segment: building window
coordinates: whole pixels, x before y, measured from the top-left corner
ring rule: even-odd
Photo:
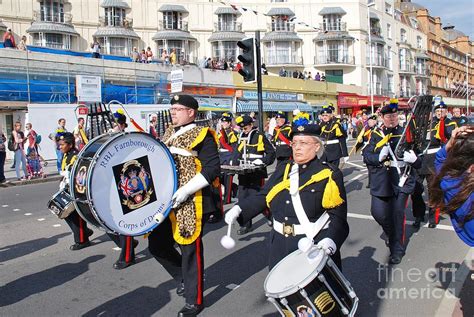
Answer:
[[[288,64],[301,64],[302,61],[297,52],[298,52],[299,43],[295,42],[271,42],[266,45],[266,56],[265,60],[267,65]]]
[[[323,18],[323,30],[326,31],[343,31],[342,26],[342,15],[331,14],[329,15],[324,15]]]
[[[163,28],[169,30],[181,30],[182,28],[183,21],[182,20],[182,14],[178,12],[163,12]]]
[[[181,63],[183,62],[190,61],[190,45],[188,41],[174,40],[157,40],[158,52],[158,56],[162,56],[164,50],[169,55],[174,49],[177,57],[177,63]]]
[[[393,70],[392,59],[392,53],[391,48],[389,45],[387,48],[387,64],[389,65],[387,65],[390,70]]]
[[[64,5],[61,3],[54,1],[50,0],[40,1],[41,20],[47,22],[63,23],[65,22],[64,17]]]
[[[386,2],[385,5],[385,11],[386,13],[391,15],[392,13],[392,5]]]
[[[395,93],[394,88],[394,84],[393,75],[389,74],[387,77],[387,83],[388,89],[390,94],[394,94]]]
[[[387,35],[388,39],[392,39],[392,31],[391,24],[387,23]]]
[[[120,8],[110,7],[109,8],[105,8],[105,22],[106,26],[113,26],[120,27],[124,26],[125,15],[125,10]]]
[[[62,49],[70,49],[70,44],[71,40],[69,35],[56,34],[52,33],[36,33],[34,34],[33,35],[33,42],[35,46],[47,47],[51,48]]]
[[[212,45],[213,52],[213,56],[218,60],[235,61],[237,60],[238,51],[237,42],[227,41],[225,42],[214,42]]]
[[[421,36],[417,36],[417,48],[422,49],[423,47],[422,42],[422,38]]]
[[[274,16],[272,17],[271,30],[272,32],[277,31],[295,32],[294,31],[294,24],[288,22],[288,16]]]
[[[237,25],[236,22],[237,18],[236,15],[232,14],[222,14],[218,15],[218,31],[242,31],[237,29]]]
[[[406,31],[405,29],[401,29],[400,32],[400,38],[401,42],[406,43],[407,41],[407,36]]]

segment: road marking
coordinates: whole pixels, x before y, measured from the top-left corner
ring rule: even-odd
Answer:
[[[61,224],[54,224],[53,227],[61,227]]]
[[[39,221],[40,221],[40,222],[45,220],[45,218],[40,218],[36,220]]]
[[[241,286],[233,283],[232,283],[228,285],[227,284],[226,288],[232,290],[234,290],[240,287]]]
[[[16,208],[14,209],[12,210],[14,211],[20,211],[21,209]]]
[[[28,216],[32,215],[32,213],[26,213],[23,215]]]
[[[349,161],[345,163],[356,167],[357,167],[361,169],[365,169],[367,167],[357,164],[353,163],[350,161]]]
[[[360,174],[356,176],[349,180],[348,183],[349,183],[358,179],[364,175],[365,174]]]
[[[5,208],[9,206],[10,205],[2,205],[3,208]]]
[[[119,251],[122,249],[119,247],[118,247],[111,248],[115,251]]]
[[[375,220],[371,215],[367,215],[354,213],[347,213],[347,216],[351,218],[363,219],[367,220],[371,220],[375,221]],[[438,224],[436,228],[435,229],[445,230],[449,231],[453,231],[455,230],[451,227],[453,226]],[[413,221],[406,221],[407,226],[408,225],[412,225],[413,223]],[[428,223],[423,226],[425,228],[429,227],[428,226]]]

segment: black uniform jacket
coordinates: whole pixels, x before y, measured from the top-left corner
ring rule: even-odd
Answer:
[[[323,208],[322,203],[324,191],[328,182],[327,178],[304,187],[299,192],[303,207],[310,221],[315,222],[326,210],[330,217],[330,223],[327,229],[323,229],[315,238],[315,242],[327,237],[331,238],[336,244],[339,251],[349,232],[349,227],[347,221],[347,205],[346,194],[341,171],[315,158],[315,159],[306,164],[299,166],[299,186],[306,184],[312,176],[325,169],[329,169],[332,173],[331,177],[339,189],[339,195],[343,202],[335,208],[329,209]],[[286,168],[286,164],[280,164],[260,192],[237,203],[243,211],[238,219],[239,223],[244,223],[257,215],[267,207],[267,195],[273,187],[282,181]],[[285,189],[278,193],[270,202],[270,211],[274,219],[285,224],[299,224],[292,202],[289,191]],[[298,241],[304,235],[290,236],[286,238],[272,229],[271,240],[274,241],[274,235],[284,239],[283,245],[275,245],[276,248],[286,248],[288,254],[296,250]],[[295,164],[292,160],[288,164]]]
[[[272,142],[275,147],[276,154],[276,158],[279,160],[289,159],[292,154],[292,150],[289,144],[290,140],[291,129],[292,129],[290,125],[285,124],[283,126],[275,128],[272,138]]]
[[[221,165],[232,165],[238,165],[238,153],[237,149],[238,143],[238,133],[232,129],[227,129],[226,131],[223,127],[218,135],[219,145],[219,153],[220,161]]]
[[[239,141],[240,141],[238,148],[239,154],[239,159],[243,159],[244,152],[244,148],[242,144],[243,140],[250,135],[250,139],[247,143],[246,150],[247,156],[247,160],[251,162],[258,158],[249,158],[249,155],[261,155],[260,159],[261,159],[266,166],[270,165],[274,162],[275,158],[275,150],[273,146],[266,137],[262,134],[256,129],[252,129],[248,134],[243,132],[241,133]],[[254,173],[253,177],[260,177],[267,178],[267,172],[266,167]]]
[[[394,153],[397,144],[403,132],[403,127],[399,126],[388,129],[384,127],[376,127],[371,134],[369,144],[364,148],[363,153],[364,163],[369,167],[370,179],[371,195],[382,197],[391,197],[401,192],[409,194],[413,192],[415,184],[416,173],[414,169],[420,169],[422,162],[419,156],[411,166],[413,167],[410,172],[409,176],[403,187],[399,187],[400,176],[396,168],[384,165],[385,162],[379,162],[379,154],[384,145],[389,144]],[[389,153],[386,165],[390,163],[389,161],[397,161]],[[389,140],[384,143],[384,138]],[[401,173],[405,168],[401,167]]]
[[[338,140],[338,143],[329,144],[325,144],[325,152],[327,159],[329,162],[348,156],[347,146],[346,141],[346,133],[337,120],[333,118],[327,122],[320,122],[321,132],[321,139],[325,142],[333,140]]]

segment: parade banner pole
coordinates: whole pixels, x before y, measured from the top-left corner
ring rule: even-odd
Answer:
[[[259,132],[264,133],[263,118],[263,108],[262,85],[262,80],[261,63],[261,59],[260,36],[260,31],[256,30],[258,31],[255,31],[255,36],[256,64],[256,74],[257,84],[258,106],[258,110],[259,128]]]

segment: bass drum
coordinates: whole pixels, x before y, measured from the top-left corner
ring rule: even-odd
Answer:
[[[157,213],[161,213],[163,219],[170,213],[172,197],[177,188],[177,177],[175,164],[171,154],[164,144],[145,133],[137,132],[122,132],[111,134],[104,134],[93,139],[81,150],[71,171],[70,180],[71,194],[78,213],[89,223],[108,232],[130,236],[142,235],[154,229],[159,224],[153,219]]]

